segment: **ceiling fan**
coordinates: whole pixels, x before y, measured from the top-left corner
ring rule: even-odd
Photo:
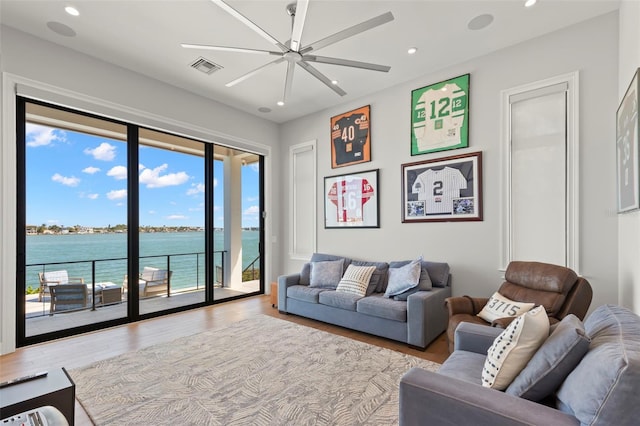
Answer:
[[[203,49],[275,56],[276,59],[245,74],[226,84],[227,88],[233,86],[257,74],[263,70],[272,66],[287,61],[287,67],[283,98],[278,104],[282,106],[290,94],[296,64],[319,80],[340,96],[346,95],[345,91],[338,86],[336,82],[329,79],[310,63],[323,63],[383,72],[388,72],[391,67],[381,65],[344,59],[320,56],[313,54],[320,49],[391,21],[394,19],[393,14],[388,12],[355,25],[307,45],[302,45],[301,40],[308,8],[309,0],[300,0],[287,6],[287,12],[292,18],[292,28],[291,39],[283,44],[245,16],[222,0],[210,0],[215,4],[265,39],[279,48],[280,51],[272,51],[247,48],[181,43],[182,47],[192,49]]]

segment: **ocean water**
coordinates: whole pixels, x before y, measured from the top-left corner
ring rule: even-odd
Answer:
[[[32,235],[26,236],[26,265],[33,265],[26,268],[26,288],[30,286],[35,289],[39,286],[38,273],[44,271],[41,264],[62,263],[58,265],[45,265],[47,271],[66,269],[70,277],[82,277],[86,283],[90,283],[95,272],[95,282],[110,282],[122,284],[127,268],[127,234],[106,234]],[[192,287],[203,287],[205,262],[204,253],[204,232],[179,232],[175,233],[140,233],[140,268],[147,266],[164,269],[168,267],[172,271],[171,284],[172,289]],[[259,232],[251,230],[242,230],[243,269],[258,257]],[[214,239],[214,256],[215,270],[220,274],[224,245],[224,234],[216,231]]]

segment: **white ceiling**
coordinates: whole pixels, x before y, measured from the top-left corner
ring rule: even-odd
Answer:
[[[232,87],[225,87],[226,83],[270,61],[273,57],[230,52],[189,50],[181,47],[180,43],[225,45],[267,50],[277,50],[265,40],[208,0],[45,0],[0,0],[0,20],[2,24],[118,65],[270,120],[280,123],[318,111],[418,77],[443,68],[617,9],[619,0],[539,0],[534,7],[524,8],[524,0],[485,1],[481,0],[423,0],[417,1],[311,0],[302,37],[303,46],[390,10],[395,17],[393,21],[319,50],[316,54],[392,66],[386,73],[323,64],[313,65],[331,79],[336,79],[347,95],[342,98],[297,66],[292,91],[285,107],[276,106],[284,91],[286,61]],[[228,3],[283,43],[290,39],[291,19],[286,12],[286,6],[294,0],[228,0]],[[224,67],[209,76],[188,66],[200,56]],[[481,14],[492,14],[495,20],[486,28],[475,32],[467,28],[469,21]],[[75,31],[75,36],[63,36],[49,29],[47,22],[62,23]],[[66,5],[74,5],[81,13],[76,18],[64,12]],[[413,56],[407,55],[407,49],[414,46],[420,50]],[[258,112],[259,107],[271,108],[269,113]]]

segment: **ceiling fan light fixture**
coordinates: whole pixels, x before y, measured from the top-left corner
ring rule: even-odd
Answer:
[[[71,6],[66,6],[64,10],[65,10],[66,13],[72,16],[79,16],[79,12],[75,7]]]
[[[339,82],[337,80],[333,80],[330,82],[334,85],[338,85]]]
[[[407,51],[408,54],[411,55],[415,54],[416,53],[418,49],[415,47],[410,47]]]
[[[537,3],[537,0],[526,0],[524,4],[525,7],[531,7]]]
[[[284,106],[285,103],[283,101],[279,101],[278,100],[277,105],[281,107]]]

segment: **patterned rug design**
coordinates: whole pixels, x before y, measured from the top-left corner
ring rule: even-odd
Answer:
[[[400,377],[412,367],[417,366],[434,371],[439,364],[268,316],[262,315],[215,329],[146,348],[71,371],[78,399],[97,425],[153,424],[168,425],[398,425],[398,388]]]

